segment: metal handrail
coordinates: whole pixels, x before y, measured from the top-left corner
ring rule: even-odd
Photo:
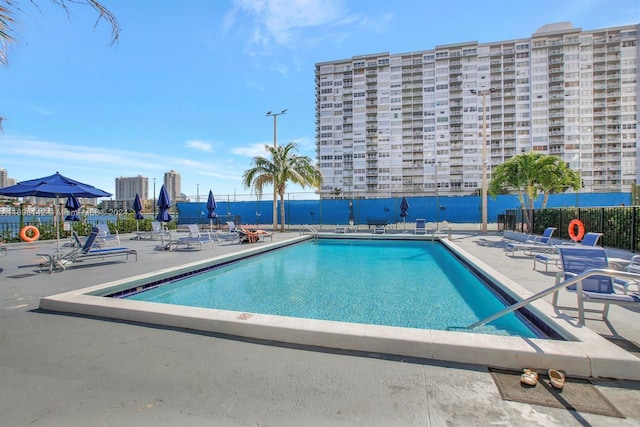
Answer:
[[[302,225],[300,231],[300,235],[303,235],[305,230],[305,229],[310,232],[313,236],[317,236],[318,232],[316,229],[307,224],[303,224],[305,225]]]
[[[497,319],[535,301],[560,289],[567,287],[583,280],[589,277],[601,275],[612,277],[620,277],[635,280],[640,280],[640,275],[639,274],[608,269],[591,269],[542,291],[520,302],[510,306],[490,316],[462,329],[473,329]]]

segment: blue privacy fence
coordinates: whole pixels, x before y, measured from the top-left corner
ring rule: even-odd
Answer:
[[[481,223],[481,196],[452,197],[444,196],[431,197],[407,197],[410,207],[406,219],[406,223],[412,223],[419,218],[423,218],[430,222],[443,221],[458,223]],[[329,199],[325,200],[285,200],[285,220],[287,225],[316,224],[323,225],[348,224],[350,199]],[[260,201],[218,201],[216,211],[218,218],[212,222],[217,225],[231,220],[241,224],[272,224],[272,200]],[[366,225],[368,220],[383,220],[389,223],[401,223],[400,210],[402,194],[397,197],[381,199],[353,199],[354,222],[358,225]],[[631,205],[631,193],[571,194],[550,195],[547,207],[581,207]],[[208,224],[206,202],[176,203],[178,214],[178,224],[189,224],[193,223]],[[487,205],[488,222],[497,222],[499,216],[509,209],[520,209],[520,203],[515,195],[502,195],[494,199],[489,196]],[[542,207],[542,197],[535,201],[535,209]],[[278,216],[280,216],[280,205],[278,205]]]

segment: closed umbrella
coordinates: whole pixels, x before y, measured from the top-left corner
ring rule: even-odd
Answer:
[[[403,228],[406,228],[406,218],[409,214],[407,212],[410,206],[405,196],[403,196],[400,206],[400,215],[403,219]]]
[[[142,209],[142,206],[139,195],[136,193],[133,204],[133,208],[135,212],[134,218],[136,221],[136,228],[138,232],[139,230],[139,221],[145,218],[143,216],[141,213]]]
[[[20,182],[12,186],[0,188],[0,194],[9,196],[18,197],[32,196],[50,198],[55,198],[54,213],[56,220],[57,251],[59,249],[60,233],[59,222],[57,219],[59,198],[73,195],[77,197],[93,198],[100,197],[108,197],[112,194],[88,185],[66,177],[56,172],[54,175]]]
[[[168,211],[171,206],[171,202],[167,191],[164,185],[161,188],[158,198],[157,205],[159,207],[159,211],[156,217],[156,220],[164,223],[172,221],[172,217]]]
[[[65,207],[70,214],[65,217],[65,221],[81,221],[77,214],[77,211],[81,208],[81,204],[75,195],[71,194],[68,198]]]
[[[207,216],[210,222],[210,229],[212,232],[212,220],[217,217],[215,210],[217,206],[212,191],[210,190],[206,207],[207,207],[208,212]]]
[[[349,225],[352,226],[354,225],[354,216],[353,203],[351,199],[349,202]]]

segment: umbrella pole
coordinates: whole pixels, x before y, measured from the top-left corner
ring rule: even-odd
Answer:
[[[59,251],[60,229],[59,225],[60,221],[59,214],[59,206],[58,208],[59,198],[57,194],[56,197],[54,208],[54,218],[56,226],[56,251]]]

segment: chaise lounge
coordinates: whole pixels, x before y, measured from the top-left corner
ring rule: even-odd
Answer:
[[[537,263],[545,264],[545,272],[548,272],[548,268],[549,264],[553,264],[560,268],[560,258],[558,254],[538,253],[534,255],[533,260],[534,260],[533,269],[536,270]],[[574,245],[586,247],[596,247],[600,239],[603,235],[603,233],[595,233],[591,232],[585,234],[582,241],[578,244],[572,243],[563,243],[569,245]]]
[[[522,250],[525,255],[533,255],[533,252],[553,252],[554,250],[553,242],[551,237],[556,229],[555,227],[547,227],[544,231],[542,236],[529,235],[524,242],[508,242],[505,246],[505,255],[509,255],[514,256],[516,250]]]
[[[177,249],[181,246],[185,246],[186,250],[193,246],[199,245],[201,251],[203,250],[205,245],[210,245],[211,248],[213,248],[213,244],[218,240],[212,236],[209,232],[201,232],[197,224],[188,224],[189,236],[179,238],[175,241],[173,243],[174,248]]]
[[[72,231],[72,235],[77,244],[76,248],[60,257],[57,261],[58,264],[63,266],[68,263],[71,263],[86,259],[113,257],[114,256],[124,256],[127,261],[128,261],[130,255],[134,256],[137,262],[137,250],[124,247],[94,248],[99,232],[97,227],[94,226],[83,245],[78,235],[75,231]]]

